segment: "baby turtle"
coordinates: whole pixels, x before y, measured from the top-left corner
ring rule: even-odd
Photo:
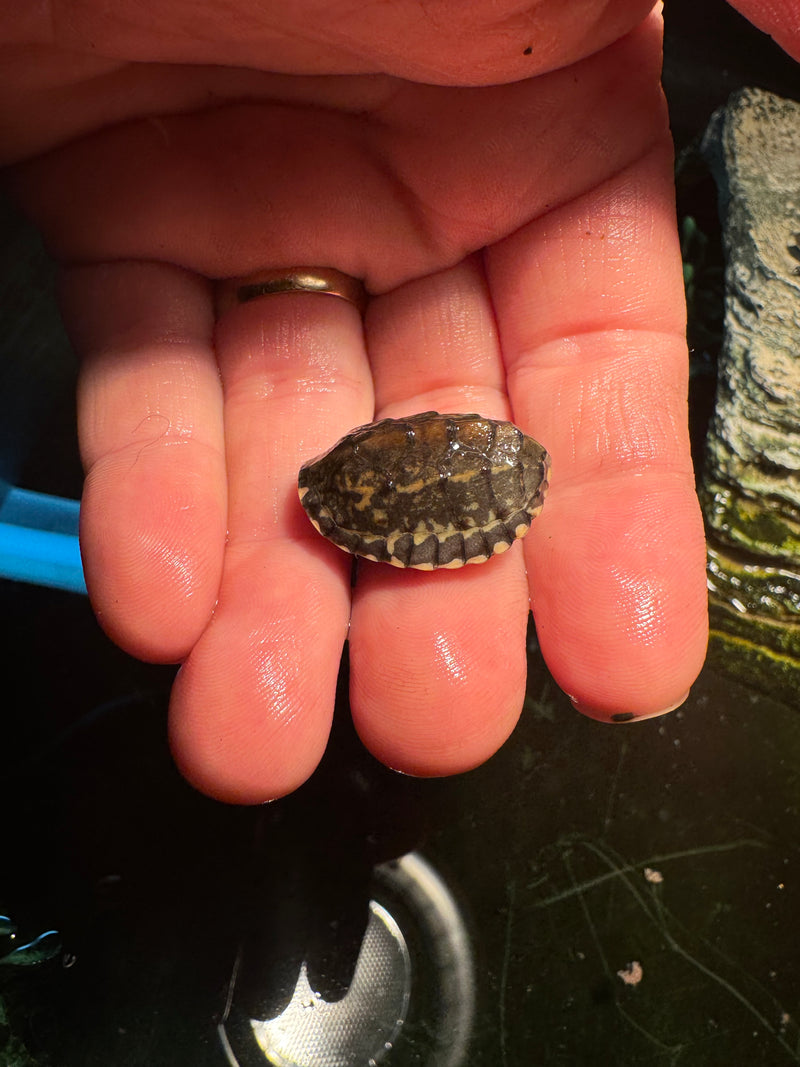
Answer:
[[[322,456],[301,466],[298,482],[300,502],[317,530],[340,548],[371,560],[425,570],[484,562],[527,533],[533,518],[540,512],[548,484],[549,456],[543,447],[512,424],[473,414],[425,413],[402,419],[386,419],[354,429]]]

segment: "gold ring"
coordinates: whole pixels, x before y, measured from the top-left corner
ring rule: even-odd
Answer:
[[[265,270],[243,277],[223,280],[217,284],[216,310],[218,318],[235,306],[268,295],[286,293],[322,293],[338,297],[352,303],[363,316],[367,302],[367,293],[361,281],[333,268],[290,267]]]

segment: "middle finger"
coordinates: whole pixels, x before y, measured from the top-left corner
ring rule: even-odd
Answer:
[[[392,767],[420,775],[453,773],[473,767],[493,754],[514,727],[523,703],[526,672],[525,642],[528,596],[523,557],[518,544],[486,565],[424,573],[368,563],[361,565],[353,603],[350,641],[351,699],[354,722],[367,747]],[[504,390],[504,372],[480,257],[475,256],[456,267],[406,285],[371,302],[366,326],[375,382],[377,417],[404,415],[432,408],[444,413],[476,412],[500,419],[509,415]]]

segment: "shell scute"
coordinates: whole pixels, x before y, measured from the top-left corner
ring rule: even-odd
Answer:
[[[513,424],[473,414],[444,414],[429,412],[402,419],[386,419],[354,429],[321,456],[303,465],[297,478],[301,503],[318,532],[346,551],[397,566],[422,569],[449,568],[487,560],[525,534],[541,508],[548,483],[550,460],[545,448]]]

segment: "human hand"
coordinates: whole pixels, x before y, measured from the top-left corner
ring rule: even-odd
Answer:
[[[660,88],[660,24],[644,3],[549,5],[503,19],[494,5],[427,5],[425,23],[411,22],[418,5],[379,5],[354,14],[308,0],[285,9],[153,8],[150,25],[133,21],[142,5],[74,11],[61,42],[13,52],[3,146],[13,185],[64,266],[64,314],[83,362],[79,401],[80,442],[87,475],[81,524],[87,582],[98,617],[113,639],[142,659],[182,663],[171,701],[170,732],[177,764],[198,787],[223,799],[253,803],[291,791],[311,773],[326,744],[342,643],[349,634],[352,714],[364,743],[389,765],[414,774],[449,774],[481,763],[507,738],[523,705],[529,595],[543,652],[555,679],[585,714],[604,720],[657,715],[681,702],[702,664],[706,640],[705,550],[690,461],[686,411],[687,370],[681,267],[674,219],[671,146]],[[319,538],[302,514],[295,491],[298,467],[358,423],[432,408],[510,418],[545,445],[554,459],[551,492],[527,539],[486,566],[425,574],[363,564],[351,599],[349,558]],[[364,280],[372,296],[364,323],[347,302],[303,293],[259,298],[214,320],[213,280],[282,265],[332,266]]]

